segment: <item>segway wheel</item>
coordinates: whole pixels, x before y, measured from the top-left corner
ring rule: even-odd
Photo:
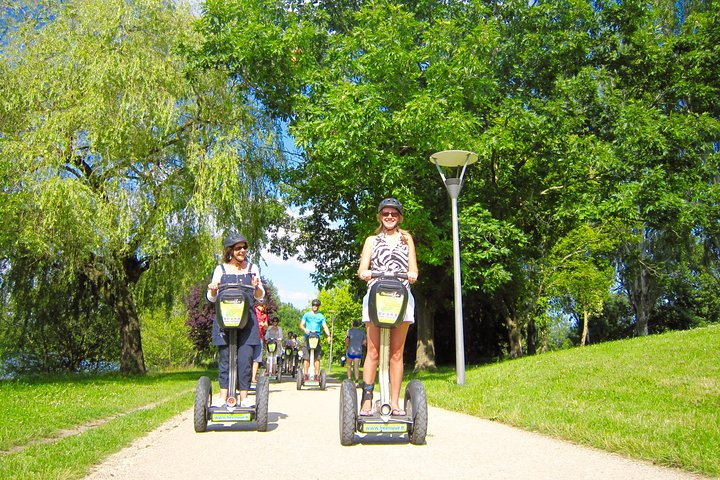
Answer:
[[[297,390],[301,390],[303,383],[303,375],[301,370],[298,370],[296,376],[296,384]]]
[[[257,430],[261,432],[266,432],[268,425],[269,388],[268,376],[259,376],[256,389],[256,414]]]
[[[325,390],[326,390],[327,379],[325,370],[323,369],[321,369],[320,374],[320,389],[324,391]]]
[[[411,380],[406,387],[404,405],[408,414],[412,419],[412,425],[409,434],[410,443],[417,445],[422,445],[426,443],[426,439],[428,418],[428,413],[426,392],[423,384],[418,380]]]
[[[208,410],[211,405],[212,397],[212,386],[209,377],[203,376],[198,381],[195,393],[194,412],[194,428],[195,432],[204,432],[207,430],[208,418]]]
[[[353,445],[357,423],[357,392],[355,386],[351,381],[346,379],[341,383],[340,402],[340,406],[339,410],[340,414],[339,425],[340,443],[344,446],[348,446]]]

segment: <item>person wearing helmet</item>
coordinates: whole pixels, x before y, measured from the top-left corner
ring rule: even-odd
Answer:
[[[386,198],[379,203],[377,218],[379,224],[374,235],[368,237],[365,241],[358,270],[358,276],[368,283],[368,291],[363,300],[363,321],[366,325],[367,349],[363,370],[363,391],[360,412],[362,416],[372,415],[372,396],[379,359],[380,329],[370,321],[368,310],[369,287],[373,285],[372,271],[407,273],[407,280],[403,282],[408,290],[408,303],[404,321],[397,327],[391,330],[390,339],[390,360],[389,364],[390,400],[392,415],[403,416],[407,413],[399,406],[399,397],[404,369],[403,360],[404,346],[409,326],[414,322],[414,312],[415,302],[410,290],[410,284],[415,283],[418,277],[417,259],[413,239],[409,232],[399,228],[404,212],[402,205],[396,198]]]
[[[237,233],[232,233],[223,240],[223,263],[215,267],[206,295],[209,302],[216,303],[218,291],[221,284],[236,282],[254,286],[253,296],[255,300],[263,298],[265,294],[257,265],[251,263],[247,258],[249,243],[244,235]],[[237,346],[238,389],[240,393],[240,405],[244,407],[250,407],[253,403],[248,396],[252,372],[252,361],[255,350],[261,347],[260,336],[254,309],[250,309],[249,313],[251,317],[246,328],[239,330]],[[212,329],[212,343],[219,348],[219,376],[221,405],[226,402],[228,395],[229,371],[229,349],[227,333],[221,330],[215,318]],[[253,298],[247,298],[248,304],[253,305]]]
[[[305,341],[302,346],[303,358],[303,369],[304,379],[308,380],[309,363],[310,354],[307,342],[308,336],[312,333],[320,334],[321,328],[325,331],[328,341],[332,340],[325,317],[319,310],[321,303],[319,299],[314,299],[311,304],[311,310],[304,313],[300,323],[300,328],[304,333]],[[314,363],[314,369],[317,378],[312,380],[319,380],[320,364],[320,359],[322,355],[322,343],[319,343],[315,350]]]

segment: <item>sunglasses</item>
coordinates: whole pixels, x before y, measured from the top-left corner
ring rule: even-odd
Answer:
[[[235,251],[239,251],[243,250],[247,251],[248,249],[248,245],[237,245],[233,247],[234,252]]]
[[[400,216],[399,212],[393,211],[383,211],[382,213],[381,211],[381,216],[386,217],[398,218]]]

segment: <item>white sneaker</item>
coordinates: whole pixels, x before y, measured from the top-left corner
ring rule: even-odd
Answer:
[[[251,398],[247,397],[240,402],[240,407],[245,408],[250,408],[255,406],[255,404]]]

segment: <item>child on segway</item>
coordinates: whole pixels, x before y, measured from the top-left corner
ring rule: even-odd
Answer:
[[[391,331],[390,337],[389,368],[391,416],[405,416],[406,412],[399,404],[400,390],[404,372],[403,357],[405,341],[410,323],[414,323],[414,299],[408,286],[418,279],[417,259],[413,239],[409,232],[398,228],[403,219],[403,208],[400,202],[394,198],[386,198],[379,204],[377,217],[379,225],[374,234],[365,240],[357,275],[368,283],[368,291],[363,300],[363,321],[366,325],[367,343],[367,351],[363,369],[363,389],[359,416],[373,416],[372,400],[376,374],[379,361],[380,328],[372,323],[368,311],[368,303],[370,288],[377,280],[373,279],[372,272],[402,273],[408,276],[403,282],[408,291],[408,301],[404,321]]]
[[[252,297],[248,290],[244,290],[248,304],[252,305],[255,300],[263,298],[265,294],[257,265],[250,263],[247,258],[249,243],[244,234],[232,233],[224,239],[223,263],[215,268],[206,296],[209,301],[215,303],[222,294],[224,286],[231,284],[241,284],[251,286],[254,290]],[[246,327],[238,330],[237,337],[237,369],[238,373],[237,386],[241,407],[250,407],[254,404],[248,396],[252,372],[253,351],[261,344],[258,325],[253,308],[248,311],[249,316]],[[228,332],[221,329],[216,318],[213,323],[212,332],[212,343],[219,348],[219,365],[220,403],[226,404],[228,397],[229,370],[236,367],[229,364],[230,354],[229,349]],[[236,392],[231,392],[233,399]]]

